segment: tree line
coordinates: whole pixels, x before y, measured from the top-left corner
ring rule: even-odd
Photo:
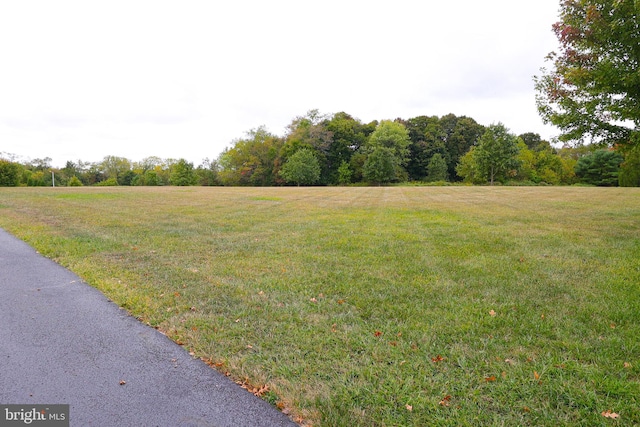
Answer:
[[[609,148],[593,145],[554,147],[535,133],[513,134],[501,123],[484,126],[466,116],[423,116],[407,119],[386,120],[364,123],[344,112],[328,115],[313,110],[293,119],[282,136],[276,135],[261,127],[248,131],[244,137],[236,139],[214,160],[205,159],[197,166],[184,159],[164,159],[149,156],[138,163],[122,157],[108,156],[99,162],[67,161],[64,168],[53,168],[49,158],[20,162],[10,155],[0,155],[0,186],[53,186],[120,185],[138,186],[183,185],[266,186],[295,185],[376,185],[410,182],[536,185],[568,185],[580,183],[608,186],[640,186],[640,149],[627,145]]]

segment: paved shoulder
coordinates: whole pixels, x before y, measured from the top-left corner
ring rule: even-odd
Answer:
[[[224,376],[188,355],[186,351],[161,334],[128,315],[95,289],[82,282],[77,276],[52,261],[37,254],[31,247],[0,229],[0,404],[70,404],[70,426],[209,426],[213,427],[262,426],[296,426],[284,414],[241,388]]]

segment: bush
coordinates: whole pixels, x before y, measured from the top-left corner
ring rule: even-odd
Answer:
[[[13,187],[18,186],[19,182],[20,174],[20,168],[18,164],[1,159],[0,160],[0,186],[6,186]]]
[[[71,187],[76,187],[83,186],[82,182],[80,180],[77,176],[72,176],[67,185]]]
[[[109,178],[106,180],[102,181],[95,184],[97,186],[118,186],[118,182],[117,182],[116,178]]]

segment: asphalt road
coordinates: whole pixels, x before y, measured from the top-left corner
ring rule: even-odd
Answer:
[[[163,426],[173,427],[182,426],[238,427],[245,426],[297,426],[281,412],[244,390],[224,376],[188,354],[185,350],[152,328],[139,322],[69,271],[39,254],[31,247],[0,229],[0,404],[70,404],[70,426],[128,427]]]

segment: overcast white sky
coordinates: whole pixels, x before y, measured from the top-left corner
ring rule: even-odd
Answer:
[[[203,158],[216,158],[220,152],[251,129],[264,124],[270,131],[281,136],[292,119],[316,108],[325,113],[346,112],[363,121],[450,114],[470,116],[483,125],[502,122],[515,133],[536,132],[548,140],[558,132],[543,124],[536,111],[532,76],[539,74],[546,55],[558,46],[550,27],[558,18],[559,0],[323,0],[146,1],[22,0],[0,3],[0,150],[26,159],[52,157],[54,166],[63,166],[67,160],[99,161],[106,155],[122,156],[134,161],[150,156],[185,158],[198,166]]]

